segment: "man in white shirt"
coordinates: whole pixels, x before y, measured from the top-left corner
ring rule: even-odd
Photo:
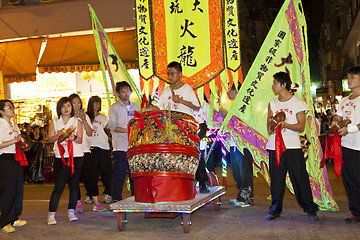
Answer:
[[[128,148],[128,130],[127,126],[129,121],[134,117],[134,111],[139,111],[139,108],[137,104],[132,102],[129,100],[132,90],[130,85],[125,81],[117,82],[116,87],[116,93],[120,99],[120,101],[118,101],[112,105],[109,110],[109,125],[112,133],[113,153],[113,160],[114,162],[112,179],[111,186],[111,193],[113,201],[118,201],[122,200],[122,191],[125,180],[129,167],[126,156],[126,152]],[[131,196],[134,192],[133,184],[131,184]]]
[[[330,129],[333,125],[338,124],[342,121],[348,119],[352,122],[338,130],[341,137],[341,147],[343,164],[342,166],[341,173],[344,185],[349,201],[349,208],[352,215],[351,217],[345,219],[345,223],[355,223],[360,222],[360,132],[359,128],[360,124],[360,66],[356,66],[349,69],[348,78],[348,85],[352,92],[350,96],[342,98],[338,106],[337,112],[330,127]]]
[[[168,108],[173,111],[182,112],[193,116],[192,110],[199,110],[200,106],[199,102],[191,86],[188,84],[181,82],[182,71],[182,67],[180,63],[176,62],[171,62],[168,66],[168,75],[169,81],[171,85],[165,88],[161,94],[159,100],[155,106],[148,107],[143,109],[142,111],[150,111],[163,110]]]
[[[269,152],[269,169],[271,180],[270,191],[271,189],[272,202],[266,220],[271,221],[280,217],[283,209],[283,195],[284,197],[286,174],[288,173],[293,186],[295,195],[299,204],[307,214],[310,222],[319,221],[317,214],[318,206],[314,203],[310,183],[309,176],[307,172],[304,156],[301,148],[300,133],[304,131],[306,119],[306,112],[309,110],[305,102],[293,94],[295,90],[290,88],[292,83],[289,74],[283,72],[279,72],[273,75],[273,82],[272,89],[277,98],[270,100],[268,107],[268,114],[267,125],[269,130],[270,121],[277,113],[282,112],[286,114],[286,119],[278,124],[281,128],[281,133],[285,147],[285,151],[280,154],[280,159],[276,158],[276,145],[280,145],[280,140],[276,141],[281,137],[276,138],[276,134],[269,131],[270,136],[265,149]]]

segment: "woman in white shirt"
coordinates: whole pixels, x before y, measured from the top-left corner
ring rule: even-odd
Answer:
[[[91,124],[93,125],[93,133],[90,139],[90,147],[92,155],[92,166],[91,164],[92,171],[89,171],[89,180],[91,180],[91,189],[93,198],[98,196],[99,192],[98,187],[98,173],[100,168],[100,173],[103,184],[105,188],[103,193],[104,195],[104,203],[110,203],[111,201],[110,194],[111,196],[111,183],[113,167],[112,166],[111,153],[108,138],[104,128],[108,128],[108,124],[109,120],[104,114],[100,113],[101,109],[101,98],[98,96],[92,96],[89,100],[87,108],[87,114],[91,120]],[[90,172],[92,174],[90,177]]]
[[[69,190],[68,217],[70,221],[76,221],[79,219],[74,215],[79,189],[79,181],[81,170],[83,163],[83,155],[82,146],[83,130],[81,121],[74,117],[74,108],[69,98],[63,97],[57,102],[57,112],[58,118],[55,118],[49,125],[49,130],[48,139],[49,143],[54,143],[55,160],[54,163],[54,181],[55,185],[51,195],[49,206],[49,212],[47,222],[50,226],[56,224],[55,215],[59,201],[65,187],[66,183],[69,185]],[[70,129],[76,129],[63,141],[61,141],[60,137]]]
[[[0,185],[0,209],[1,213],[0,218],[0,227],[4,233],[10,233],[15,231],[14,226],[22,226],[26,224],[26,220],[19,220],[19,215],[21,215],[23,198],[23,170],[18,159],[15,158],[16,154],[16,143],[20,141],[21,139],[20,131],[16,123],[14,123],[12,119],[15,115],[13,103],[9,100],[0,100],[0,174],[1,178]]]
[[[90,138],[93,132],[93,127],[90,118],[84,112],[81,100],[79,95],[75,94],[71,94],[69,97],[73,105],[74,109],[74,114],[82,123],[83,132],[83,136],[82,149],[84,153],[84,163],[82,168],[81,177],[87,192],[88,198],[85,202],[87,203],[90,195],[92,197],[91,190],[91,182],[88,176],[91,170],[92,162],[92,157],[90,149]],[[107,210],[99,203],[96,195],[94,198],[91,198],[93,203],[93,211],[98,212],[102,212]],[[79,191],[77,204],[76,209],[77,212],[83,212],[83,207],[80,200],[81,196],[80,191]]]

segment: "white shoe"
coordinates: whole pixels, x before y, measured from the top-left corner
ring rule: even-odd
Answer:
[[[55,219],[55,212],[49,212],[48,215],[47,220],[47,224],[49,225],[53,225],[57,224],[56,220]]]
[[[236,202],[238,202],[238,200],[236,199],[231,199],[228,201],[232,204]]]
[[[10,224],[9,224],[5,226],[4,226],[1,231],[5,233],[11,233],[15,232],[15,228]]]
[[[78,221],[78,219],[75,214],[74,212],[76,211],[73,209],[69,209],[68,211],[68,215],[69,221]]]
[[[26,225],[27,221],[25,220],[16,220],[13,224],[14,227],[22,226]]]
[[[111,199],[109,195],[105,194],[105,196],[103,202],[106,203],[111,203]]]
[[[93,199],[88,196],[87,197],[85,201],[86,204],[90,204],[93,203]]]
[[[248,207],[252,206],[254,205],[249,203],[238,201],[237,201],[232,204],[236,207],[243,207],[241,208]]]

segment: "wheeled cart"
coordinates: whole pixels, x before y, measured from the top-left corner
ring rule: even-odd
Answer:
[[[194,199],[189,200],[185,201],[176,202],[156,203],[143,203],[135,202],[134,197],[131,197],[117,202],[110,205],[110,209],[114,212],[118,213],[117,220],[117,226],[120,231],[125,231],[126,214],[132,212],[157,213],[168,213],[181,214],[183,218],[183,230],[186,234],[190,232],[190,221],[191,213],[212,200],[214,208],[217,212],[220,208],[221,201],[220,196],[226,193],[226,188],[222,186],[215,186],[213,187],[209,187],[210,193],[199,193],[199,189],[197,189],[197,193]]]

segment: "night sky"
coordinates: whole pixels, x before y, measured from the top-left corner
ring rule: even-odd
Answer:
[[[319,43],[321,27],[323,20],[323,0],[302,0],[302,2],[307,22],[308,34],[309,55],[311,78],[312,84],[315,85],[321,86],[322,77],[321,76],[321,62],[320,57],[321,55],[319,50],[320,46],[320,41]],[[277,13],[280,9],[285,0],[245,0],[247,6],[250,12],[260,14],[268,14],[271,12]],[[274,14],[274,18],[275,18],[277,14]]]

